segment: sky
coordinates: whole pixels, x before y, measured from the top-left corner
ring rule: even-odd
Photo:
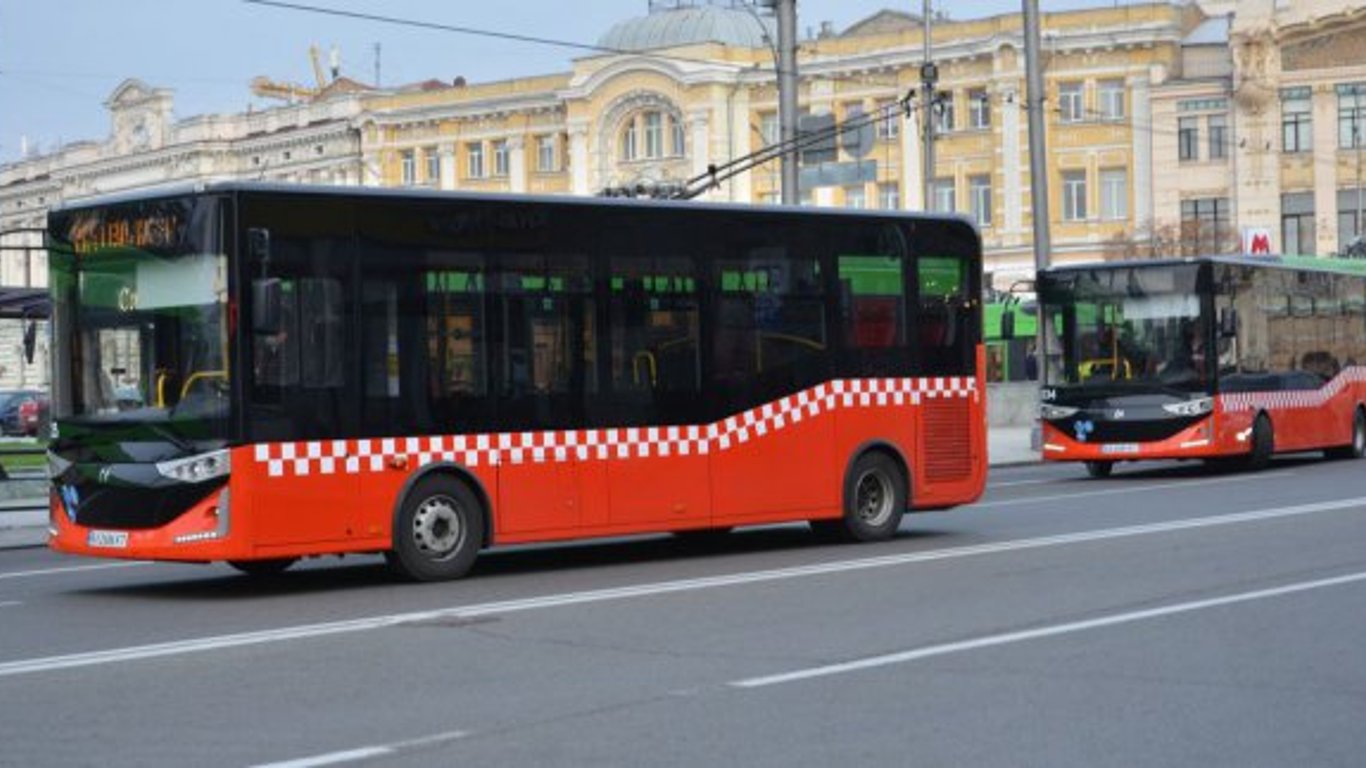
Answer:
[[[30,152],[51,152],[65,142],[107,139],[111,129],[104,103],[122,81],[135,77],[153,87],[172,89],[177,119],[208,113],[229,113],[276,104],[251,95],[248,82],[257,76],[309,85],[314,82],[308,47],[320,46],[324,68],[333,45],[339,49],[342,74],[369,84],[375,80],[375,47],[378,43],[381,85],[394,85],[434,78],[449,80],[461,75],[473,83],[568,71],[573,59],[587,54],[573,47],[407,27],[258,5],[239,0],[0,0],[0,165],[18,160],[25,140]],[[649,0],[295,0],[300,4],[592,46],[616,22],[646,14]],[[797,0],[798,28],[803,32],[830,20],[838,31],[886,7],[920,13],[924,0]],[[1020,11],[1021,0],[934,0],[934,9],[960,20]],[[1039,0],[1043,11],[1123,4],[1130,0]]]

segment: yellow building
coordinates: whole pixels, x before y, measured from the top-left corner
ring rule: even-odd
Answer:
[[[569,72],[479,85],[436,82],[367,99],[361,135],[366,182],[388,186],[425,185],[435,188],[591,195],[610,187],[644,189],[705,178],[709,165],[724,166],[778,140],[773,21],[744,4],[651,3],[650,14],[618,23],[598,41],[605,53],[576,59]],[[917,98],[909,117],[898,103],[919,85],[924,26],[914,15],[885,10],[837,34],[828,29],[799,45],[799,109],[812,123],[885,113],[864,141],[847,140],[823,159],[808,158],[801,169],[803,201],[818,205],[960,211],[978,220],[998,285],[1032,272],[1032,234],[1022,24],[1018,13],[971,21],[937,21],[932,24],[932,55],[940,71],[935,165],[929,206],[922,198],[922,125]],[[1180,62],[1182,39],[1204,19],[1193,7],[1156,3],[1043,15],[1048,97],[1047,123],[1054,261],[1101,258],[1113,240],[1152,218],[1149,91]],[[761,203],[778,200],[779,164],[775,160],[706,190],[706,199]]]

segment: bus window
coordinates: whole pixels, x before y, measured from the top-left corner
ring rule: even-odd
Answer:
[[[504,257],[499,292],[503,303],[502,394],[513,397],[596,391],[596,342],[591,274],[585,257],[557,256],[552,259],[540,255]]]
[[[889,256],[840,255],[838,259],[838,277],[840,282],[843,307],[843,322],[846,346],[859,349],[883,349],[904,344],[904,286],[901,259]]]
[[[717,324],[714,345],[715,376],[722,382],[730,382],[747,389],[757,377],[762,387],[807,385],[824,378],[826,359],[825,315],[819,263],[815,258],[793,257],[774,249],[757,249],[740,259],[726,259],[717,261],[719,292],[716,302]]]
[[[698,320],[699,306],[692,260],[617,257],[612,259],[610,268],[611,366],[613,392],[697,392],[700,387],[700,371],[698,363]]]
[[[916,325],[922,360],[922,373],[935,376],[966,373],[973,368],[974,342],[965,336],[973,331],[970,319],[975,304],[971,297],[966,265],[962,259],[951,256],[927,256],[918,259],[918,307]]]

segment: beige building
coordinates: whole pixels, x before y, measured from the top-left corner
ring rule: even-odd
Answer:
[[[1366,4],[1344,0],[1243,0],[1212,9],[1229,13],[1211,17],[1189,35],[1183,46],[1182,67],[1151,91],[1155,198],[1154,225],[1136,224],[1158,232],[1160,241],[1180,235],[1181,247],[1165,241],[1158,250],[1187,252],[1239,250],[1250,237],[1264,234],[1273,253],[1322,255],[1342,252],[1361,231],[1363,155],[1366,138]]]

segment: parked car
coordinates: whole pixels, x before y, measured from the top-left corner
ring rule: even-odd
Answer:
[[[49,400],[47,394],[38,390],[9,390],[0,392],[0,432],[6,435],[29,436],[37,435],[49,412]]]

